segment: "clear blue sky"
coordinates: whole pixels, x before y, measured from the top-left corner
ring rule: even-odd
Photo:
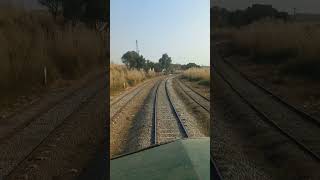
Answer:
[[[202,65],[210,65],[210,0],[111,0],[110,19],[111,54],[110,61],[116,63],[120,63],[123,54],[128,51],[135,50],[135,41],[138,40],[140,52],[146,59],[157,62],[163,53],[167,53],[171,57],[174,63],[179,63],[184,64],[189,62],[193,62]]]

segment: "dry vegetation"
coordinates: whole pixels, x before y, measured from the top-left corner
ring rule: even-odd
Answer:
[[[210,86],[210,69],[208,68],[190,68],[183,72],[183,77],[186,78],[191,81],[198,81],[199,84],[203,85]]]
[[[286,73],[310,77],[313,78],[320,79],[320,55],[320,27],[318,24],[296,23],[286,23],[279,21],[264,20],[264,21],[257,22],[239,29],[230,29],[221,31],[220,34],[226,35],[232,38],[232,53],[251,56],[254,61],[262,63],[268,63],[281,64],[280,71]]]
[[[126,88],[129,86],[133,86],[143,81],[148,78],[154,77],[156,75],[154,71],[149,71],[147,74],[144,70],[128,69],[125,65],[111,64],[110,65],[110,88],[112,92],[118,91]]]
[[[46,66],[48,75],[48,83],[50,84],[60,79],[75,79],[80,77],[92,69],[106,63],[106,53],[105,42],[102,37],[102,34],[83,25],[79,25],[75,27],[61,25],[62,19],[60,19],[59,23],[54,21],[52,17],[47,12],[41,11],[27,12],[16,8],[8,7],[0,7],[0,92],[2,97],[15,96],[19,94],[23,94],[32,89],[41,88],[44,80],[43,70]]]

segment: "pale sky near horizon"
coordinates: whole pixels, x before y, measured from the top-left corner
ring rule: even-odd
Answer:
[[[202,65],[210,65],[210,0],[159,0],[155,1],[145,0],[110,0],[110,35],[111,39],[110,43],[111,49],[110,61],[114,63],[120,63],[122,55],[128,51],[132,51],[136,49],[136,40],[138,40],[140,53],[147,59],[152,61],[157,62],[165,52],[172,58],[173,63],[185,64],[189,62],[193,62]]]

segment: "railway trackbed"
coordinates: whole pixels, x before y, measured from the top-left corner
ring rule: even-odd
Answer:
[[[265,163],[270,163],[269,165],[265,164],[270,170],[274,168],[273,172],[283,176],[288,176],[290,171],[302,176],[309,177],[307,174],[309,173],[311,179],[319,175],[314,169],[317,165],[319,168],[320,158],[320,128],[318,124],[318,121],[288,104],[277,97],[267,90],[252,81],[242,73],[229,63],[222,59],[216,57],[214,67],[215,75],[219,77],[220,81],[226,84],[225,86],[233,92],[246,107],[255,114],[254,116],[250,115],[252,117],[257,116],[256,123],[262,125],[257,125],[257,130],[252,129],[248,132],[241,132],[241,134],[247,134],[246,136],[254,139],[245,141],[257,142],[258,136],[260,139],[256,145],[254,145],[260,153],[270,154],[270,158],[276,155],[282,158],[276,161],[269,161],[272,159],[265,159]],[[285,171],[279,172],[276,169],[272,164],[277,165],[282,164],[288,164]],[[240,125],[240,122],[244,123],[247,121],[240,121],[238,120],[234,128],[240,130],[238,126],[245,126],[245,124]],[[285,155],[283,151],[289,147],[291,147]],[[281,136],[276,138],[273,134],[277,134]],[[291,164],[288,162],[295,162],[300,164]],[[265,122],[264,126],[258,121]],[[247,123],[254,123],[250,119]],[[271,148],[275,152],[268,152]],[[223,116],[226,118],[230,118],[225,115]],[[216,154],[217,158],[221,158]],[[290,176],[294,176],[292,172]],[[240,118],[243,119],[244,115]]]
[[[0,179],[3,179],[9,176],[23,163],[28,159],[30,159],[33,153],[39,149],[56,131],[66,123],[71,116],[78,112],[79,109],[83,107],[94,97],[99,93],[106,90],[105,78],[101,76],[97,79],[89,83],[85,86],[66,96],[65,96],[63,100],[57,103],[52,104],[49,108],[42,112],[37,114],[26,124],[10,134],[6,139],[2,139],[0,143]]]
[[[169,77],[158,84],[154,99],[153,118],[152,140],[153,144],[163,143],[175,140],[181,138],[189,138],[188,132],[177,111],[175,106],[172,101],[168,88]]]
[[[245,89],[249,89],[250,86],[255,89],[261,94],[270,101],[272,101],[273,106],[269,106],[268,109],[266,105],[256,97],[253,96],[256,94],[250,94],[243,89],[244,88],[240,89],[230,75],[234,73],[225,74],[216,69],[217,73],[229,86],[243,101],[261,117],[264,121],[269,123],[272,127],[278,130],[282,134],[288,138],[302,150],[313,158],[320,163],[320,127],[318,121],[307,115],[302,113],[298,113],[296,109],[294,109],[288,104],[278,100],[274,95],[270,94],[270,92],[263,90],[251,81],[248,81],[247,78],[243,78],[248,85]],[[226,64],[223,60],[224,65],[224,69],[226,65],[231,69],[230,64]],[[233,69],[232,69],[235,73],[239,73]],[[285,110],[285,114],[280,111]],[[280,116],[276,114],[282,114]],[[270,113],[269,108],[272,112]]]
[[[111,102],[110,103],[110,118],[111,120],[125,108],[127,104],[131,101],[140,93],[141,93],[148,84],[152,82],[151,81],[147,81],[130,91],[122,95]]]
[[[210,113],[210,100],[208,98],[196,91],[194,89],[187,85],[183,83],[179,80],[177,79],[178,84],[179,86],[188,97],[189,97],[196,103],[201,107],[208,113]]]

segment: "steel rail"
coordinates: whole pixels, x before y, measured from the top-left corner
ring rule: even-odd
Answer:
[[[236,72],[240,74],[243,78],[256,87],[261,90],[266,94],[268,95],[278,102],[279,102],[287,108],[294,112],[304,119],[309,121],[320,127],[320,120],[319,120],[294,106],[290,104],[278,96],[274,95],[271,91],[267,89],[258,83],[252,80],[246,75],[229,62],[223,58],[222,57],[223,62],[224,62],[232,69]]]
[[[157,86],[154,99],[153,106],[153,123],[152,128],[153,126],[152,131],[151,144],[157,144],[157,96],[159,87],[162,81],[161,79]]]
[[[183,93],[184,91],[186,95],[187,93],[188,97],[189,97],[196,103],[205,110],[209,113],[210,113],[210,110],[207,108],[203,106],[205,105],[203,105],[196,100],[187,92],[186,91],[181,85],[180,83],[182,83],[178,80],[179,87],[183,90]],[[188,87],[190,89],[193,91],[192,89]],[[203,98],[206,100],[208,99]],[[201,95],[200,97],[202,97]]]
[[[268,118],[266,114],[260,111],[251,103],[237,90],[233,87],[233,86],[223,75],[215,66],[212,67],[215,68],[216,75],[217,73],[223,80],[240,98],[243,102],[247,105],[264,121],[270,125],[279,132],[283,135],[289,139],[295,144],[303,151],[311,157],[318,162],[320,162],[320,156],[315,153],[311,150],[304,144],[298,140],[296,139],[290,134],[284,130],[273,121],[269,118]]]
[[[149,81],[147,82],[142,86],[132,91],[136,91],[135,93],[133,92],[128,93],[122,97],[121,98],[122,100],[125,96],[126,97],[132,94],[133,93],[135,94],[129,99],[127,103],[120,107],[113,115],[110,119],[112,120],[115,116],[119,114],[127,105],[130,102],[143,90],[144,90],[144,88],[147,84],[152,82],[153,81]],[[117,101],[117,104],[119,101],[121,100]],[[115,104],[114,102],[113,105]]]
[[[184,138],[188,138],[189,136],[187,131],[175,107],[174,104],[173,104],[169,94],[167,85],[168,83],[169,77],[165,82],[165,88],[166,94],[170,104],[171,108],[174,113],[175,116],[178,121],[178,123],[180,127],[182,130],[184,137]]]
[[[179,82],[180,82],[192,91],[203,98],[204,99],[210,102],[210,99],[201,94],[192,88],[188,85],[179,80]]]
[[[111,106],[117,103],[123,99],[125,97],[132,93],[133,92],[128,91],[130,92],[123,94],[120,98],[116,99],[113,103],[112,101],[110,105]],[[134,88],[135,89],[130,90],[132,91],[135,91],[146,86],[148,82],[149,82],[151,81],[147,81],[145,82],[139,86]]]
[[[19,165],[20,165],[26,160],[30,157],[31,157],[32,153],[33,153],[49,138],[53,133],[57,131],[58,128],[62,127],[62,125],[66,123],[66,120],[70,118],[75,113],[80,109],[87,104],[88,104],[91,99],[92,98],[98,94],[98,93],[106,88],[106,85],[104,85],[103,88],[99,88],[84,101],[83,100],[77,108],[76,108],[69,114],[55,127],[50,131],[48,135],[43,138],[30,152],[15,165],[14,166],[7,174],[5,174],[3,178],[6,179],[16,170]]]

